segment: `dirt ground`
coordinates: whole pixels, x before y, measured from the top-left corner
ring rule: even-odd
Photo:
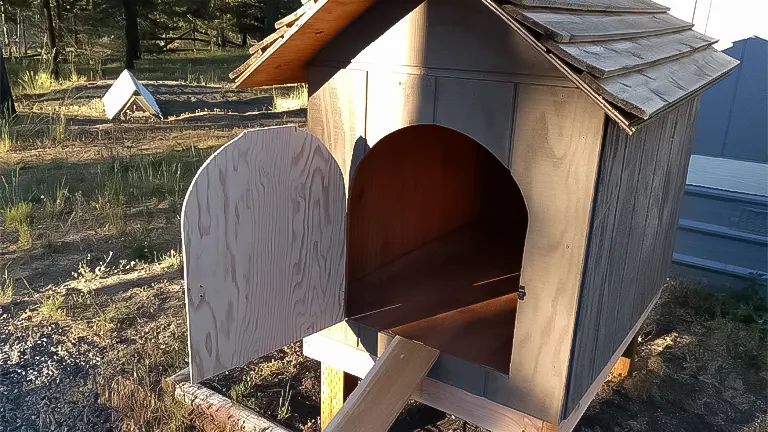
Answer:
[[[161,390],[160,380],[184,368],[187,362],[179,215],[185,192],[195,172],[213,151],[248,128],[305,123],[306,110],[273,111],[279,101],[295,94],[287,88],[240,91],[214,86],[161,81],[147,83],[166,119],[161,121],[139,116],[115,123],[103,118],[99,100],[109,82],[84,83],[62,90],[16,96],[20,114],[6,135],[10,147],[0,157],[0,431],[195,430],[195,416]],[[751,291],[725,298],[681,281],[668,284],[663,299],[643,328],[636,366],[630,377],[606,383],[578,426],[582,431],[768,431],[767,313],[764,299]],[[206,382],[209,387],[296,430],[318,431],[319,364],[303,356],[297,343]],[[478,428],[432,409],[411,402],[391,430],[401,431],[472,431]]]

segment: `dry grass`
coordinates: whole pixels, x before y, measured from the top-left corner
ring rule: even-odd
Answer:
[[[668,283],[661,300],[641,330],[641,340],[631,376],[622,380],[609,382],[601,391],[596,402],[591,405],[582,423],[585,431],[624,430],[755,430],[768,429],[768,418],[759,414],[768,412],[765,390],[768,386],[768,306],[764,296],[765,283],[757,280],[740,291],[722,295],[712,293],[697,283],[681,280]]]
[[[308,87],[304,84],[299,84],[299,85],[285,89],[273,90],[274,103],[273,110],[276,111],[288,111],[307,107],[308,99]]]
[[[7,265],[3,274],[2,280],[0,283],[0,305],[7,304],[12,300],[14,293],[14,282],[13,278],[9,275]]]

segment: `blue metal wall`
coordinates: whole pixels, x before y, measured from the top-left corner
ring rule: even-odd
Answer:
[[[738,287],[749,281],[751,273],[768,273],[768,197],[687,184],[682,204],[679,229],[676,234],[673,275],[699,278],[713,285],[727,285]],[[768,41],[756,37],[737,42],[725,52],[742,62],[731,75],[701,95],[694,145],[694,154],[762,163],[768,163]]]

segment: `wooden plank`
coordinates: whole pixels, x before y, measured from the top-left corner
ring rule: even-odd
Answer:
[[[692,28],[692,24],[665,13],[649,14],[611,13],[598,14],[585,12],[563,11],[556,11],[545,9],[528,9],[504,4],[503,10],[510,15],[524,23],[558,42],[575,42],[598,41],[655,35],[684,30]]]
[[[290,25],[296,21],[304,14],[313,7],[315,7],[314,1],[307,1],[302,4],[298,9],[285,17],[275,22],[275,28],[279,29]]]
[[[182,229],[189,335],[191,380],[195,382],[258,357],[342,320],[345,279],[345,205],[343,177],[338,166],[320,141],[306,132],[290,126],[247,131],[215,153],[201,168],[191,186],[183,207]]]
[[[604,363],[616,349],[612,342],[617,329],[616,312],[624,299],[619,294],[624,283],[629,283],[624,277],[624,260],[634,246],[630,244],[629,240],[632,229],[632,220],[634,213],[634,204],[641,171],[643,145],[637,145],[633,146],[628,143],[643,143],[642,139],[635,140],[635,136],[642,134],[643,139],[647,132],[646,128],[640,129],[634,136],[629,136],[617,128],[607,128],[604,143],[617,142],[628,147],[622,172],[622,179],[619,191],[614,225],[610,227],[611,233],[610,245],[608,250],[609,256],[609,268],[606,273],[605,286],[602,292],[601,307],[597,329],[597,333],[592,336],[597,339],[595,343],[595,359],[590,372],[582,371],[592,377],[596,377],[604,367]]]
[[[591,373],[594,364],[600,316],[611,259],[610,247],[615,225],[624,164],[629,147],[621,141],[608,139],[619,126],[614,121],[607,125],[602,147],[596,192],[594,197],[588,247],[580,296],[577,320],[575,327],[565,411],[567,414],[576,405],[594,378]]]
[[[689,95],[724,78],[739,62],[711,47],[686,57],[638,71],[602,79],[593,78],[588,74],[584,76],[586,82],[608,100],[642,118],[647,119],[664,108],[684,99]]]
[[[307,115],[307,130],[322,141],[327,147],[342,170],[345,182],[345,190],[349,189],[349,181],[357,165],[369,149],[366,133],[365,120],[367,101],[367,72],[344,69],[338,70],[325,68],[311,67],[309,74],[309,96]]]
[[[651,181],[648,205],[642,217],[646,220],[645,231],[640,242],[640,261],[637,266],[643,270],[634,282],[636,286],[633,296],[633,307],[631,311],[632,319],[629,323],[634,322],[647,307],[648,292],[656,292],[661,289],[664,277],[658,271],[664,258],[654,253],[655,245],[664,240],[659,237],[660,211],[663,202],[664,182],[668,174],[669,165],[674,143],[672,138],[675,131],[675,123],[678,119],[679,113],[670,113],[659,118],[657,124],[648,124],[657,128],[657,133],[651,135],[650,140],[640,145],[654,145],[658,148],[655,164],[653,177]]]
[[[528,233],[523,260],[521,282],[529,294],[518,306],[510,378],[506,388],[487,389],[486,396],[503,404],[510,404],[545,421],[555,422],[559,421],[570,353],[570,342],[573,329],[582,269],[604,119],[601,109],[580,90],[531,86],[519,86],[512,149],[511,170],[525,198],[529,213]]]
[[[249,52],[252,54],[262,51],[288,32],[289,29],[285,27],[281,27],[260,41],[253,45],[249,48]]]
[[[637,150],[633,156],[639,159],[640,170],[634,190],[634,199],[628,204],[632,206],[632,215],[622,222],[631,226],[628,236],[628,247],[623,258],[622,284],[610,287],[618,299],[615,309],[604,314],[608,319],[602,322],[601,326],[613,328],[612,339],[597,343],[607,348],[610,353],[601,358],[608,358],[625,337],[627,332],[635,323],[636,318],[633,314],[635,298],[639,293],[649,289],[656,291],[661,287],[654,281],[652,287],[640,285],[640,279],[653,268],[643,266],[646,257],[641,255],[643,242],[646,236],[646,228],[649,218],[648,213],[658,153],[660,147],[664,147],[664,136],[671,136],[665,129],[667,117],[646,126],[630,138],[641,145],[634,146]],[[610,327],[608,323],[613,323]]]
[[[602,370],[597,376],[591,385],[583,394],[582,398],[572,408],[563,421],[559,423],[558,428],[559,432],[570,432],[574,430],[582,416],[605,382],[614,366],[630,344],[635,335],[636,335],[659,299],[661,292],[660,290],[651,301],[645,311],[622,343]]]
[[[353,375],[347,373],[325,363],[321,363],[320,425],[321,430],[325,429],[330,422],[342,407],[345,401],[349,396],[357,385],[357,378]]]
[[[599,42],[559,43],[549,40],[545,41],[546,46],[566,61],[587,72],[598,77],[603,78],[641,69],[683,57],[711,46],[718,40],[691,30],[686,30],[678,33],[669,33],[661,35]]]
[[[328,426],[326,430],[330,432],[377,431],[386,432],[394,421],[418,385],[422,380],[439,355],[438,351],[415,342],[397,336],[383,353]]]
[[[660,272],[660,279],[668,277],[671,265],[671,261],[682,199],[685,187],[685,181],[690,161],[690,156],[692,152],[696,120],[700,102],[696,98],[689,101],[683,106],[678,114],[677,128],[674,135],[675,148],[679,150],[680,155],[677,163],[673,165],[675,172],[675,176],[669,189],[665,189],[666,198],[662,211],[662,237],[664,241],[658,255],[662,263],[657,267]]]
[[[416,388],[411,398],[489,430],[517,432],[540,431],[543,423],[541,420],[456,387],[431,378],[424,378]],[[316,334],[305,339],[304,350],[305,355],[321,362],[330,364],[362,378],[373,366],[375,361],[367,352],[358,350],[348,345],[329,338],[321,334]]]
[[[513,84],[495,82],[444,78],[438,78],[437,87],[435,123],[443,125],[467,134],[488,149],[506,166],[508,165],[514,103],[515,85]]]
[[[535,7],[547,7],[561,9],[569,9],[593,11],[639,12],[668,12],[669,8],[649,0],[509,0],[511,3],[522,6]]]
[[[315,7],[304,13],[279,41],[268,48],[266,52],[243,73],[237,78],[235,84],[235,88],[247,88],[278,84],[299,83],[306,82],[306,65],[319,49],[334,37],[353,20],[372,4],[374,0],[318,0]]]

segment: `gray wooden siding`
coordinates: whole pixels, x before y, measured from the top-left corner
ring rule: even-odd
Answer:
[[[575,330],[563,418],[570,414],[660,289],[670,267],[673,243],[691,148],[693,129],[699,100],[694,98],[648,124],[629,137],[613,120],[607,124],[600,164]]]

